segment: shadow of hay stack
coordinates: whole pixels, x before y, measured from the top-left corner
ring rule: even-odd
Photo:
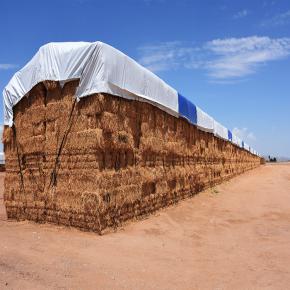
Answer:
[[[32,220],[38,222],[49,222],[102,233],[107,228],[115,227],[126,221],[146,215],[196,193],[209,186],[214,185],[252,168],[257,167],[260,163],[260,158],[224,140],[216,138],[213,134],[201,131],[183,119],[174,117],[154,106],[143,102],[128,100],[108,94],[95,94],[76,102],[74,96],[79,81],[67,82],[62,89],[58,82],[46,81],[35,86],[14,108],[14,128],[5,127],[3,138],[4,142],[6,161],[5,192],[4,198],[8,217],[19,220]]]

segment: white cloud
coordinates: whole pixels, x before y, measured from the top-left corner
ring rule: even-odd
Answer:
[[[273,17],[263,21],[261,24],[261,26],[280,26],[290,24],[290,10],[287,11],[279,14],[274,15]]]
[[[232,131],[232,133],[241,139],[248,143],[252,143],[251,142],[256,140],[256,137],[253,132],[251,132],[246,128],[239,128],[235,127]]]
[[[179,41],[175,41],[171,42],[166,42],[155,45],[149,45],[141,47],[138,49],[141,56],[139,62],[145,66],[149,69],[155,72],[175,69],[186,66],[186,65],[191,59],[197,49],[193,46],[188,46],[184,43]]]
[[[249,10],[245,9],[242,10],[237,12],[233,17],[234,19],[238,19],[243,18],[249,15],[250,11],[249,13]]]
[[[139,62],[154,72],[160,71],[177,69],[181,68],[206,70],[207,73],[212,80],[235,80],[248,75],[255,73],[261,65],[268,62],[285,58],[290,55],[290,38],[271,38],[267,37],[251,36],[252,37],[237,38],[215,39],[207,42],[200,46],[194,46],[193,44],[179,41],[161,43],[156,45],[150,45],[139,48],[140,57]]]
[[[17,65],[13,64],[5,63],[7,64],[1,64],[0,62],[0,70],[5,70],[12,69],[17,67]]]
[[[218,39],[208,42],[206,46],[209,50],[213,52],[215,56],[212,61],[209,62],[208,67],[209,75],[216,79],[222,79],[242,77],[256,72],[260,64],[264,64],[267,62],[284,58],[290,54],[290,38],[282,38],[272,39],[268,37],[264,37],[252,36],[253,37],[240,38]]]

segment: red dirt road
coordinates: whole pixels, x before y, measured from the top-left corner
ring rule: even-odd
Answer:
[[[168,208],[145,220],[128,224],[115,233],[109,233],[103,236],[50,225],[40,225],[28,222],[15,222],[6,220],[2,197],[3,187],[3,173],[0,177],[1,186],[0,199],[0,289],[290,289],[290,164],[284,164],[266,165],[235,178],[224,184],[200,194],[173,207]]]

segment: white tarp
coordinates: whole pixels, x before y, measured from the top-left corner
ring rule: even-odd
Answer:
[[[228,129],[215,120],[214,121],[214,133],[215,135],[227,140],[228,140]]]
[[[197,106],[196,105],[197,119],[197,126],[201,128],[201,129],[209,132],[213,132],[214,130],[214,119],[202,110]]]
[[[242,146],[242,142],[240,138],[234,134],[232,134],[232,143],[233,143],[240,147]]]
[[[37,84],[45,80],[66,81],[74,79],[80,79],[80,84],[77,90],[76,97],[79,98],[100,92],[108,93],[131,99],[140,97],[145,101],[151,102],[172,114],[178,114],[178,96],[176,91],[151,72],[118,50],[108,45],[101,42],[88,43],[86,42],[67,42],[65,43],[50,43],[41,47],[36,54],[28,64],[15,74],[3,91],[4,103],[4,124],[12,127],[13,119],[12,107]]]
[[[248,144],[246,143],[244,143],[244,149],[248,151],[249,151],[250,148]]]

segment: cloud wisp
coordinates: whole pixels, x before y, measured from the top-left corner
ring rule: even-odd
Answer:
[[[235,14],[233,16],[234,19],[240,19],[245,17],[249,15],[250,14],[249,10],[245,9],[244,9],[240,11],[239,11]]]
[[[189,62],[194,64],[193,58],[195,54],[198,50],[196,47],[187,45],[185,43],[178,41],[174,41],[170,42],[166,42],[155,45],[149,45],[138,48],[140,55],[139,62],[154,72],[163,71],[174,69],[177,69],[181,67],[186,67]]]
[[[237,80],[254,73],[256,73],[260,66],[269,62],[285,58],[290,55],[290,38],[272,38],[268,37],[250,36],[252,37],[237,38],[215,39],[207,42],[199,46],[193,44],[178,41],[161,43],[156,45],[142,46],[139,50],[140,55],[139,62],[154,72],[178,69],[182,68],[191,69],[199,69],[204,70],[211,80],[218,80],[222,81],[229,80]]]
[[[284,38],[272,39],[268,37],[260,37],[255,36],[251,37],[241,38],[219,39],[208,42],[206,47],[215,55],[212,61],[210,61],[208,65],[209,75],[216,79],[220,79],[237,78],[246,76],[256,72],[261,64],[287,57],[290,53],[290,38]]]
[[[235,127],[232,131],[233,135],[234,134],[242,140],[243,140],[248,143],[252,143],[251,142],[256,140],[256,137],[253,132],[249,131],[248,128],[239,128]]]
[[[290,10],[287,11],[279,14],[274,15],[272,18],[271,18],[264,20],[261,24],[261,26],[281,26],[285,25],[290,24]]]
[[[4,63],[0,63],[0,70],[4,70],[13,69],[17,67],[18,66],[14,64]]]

